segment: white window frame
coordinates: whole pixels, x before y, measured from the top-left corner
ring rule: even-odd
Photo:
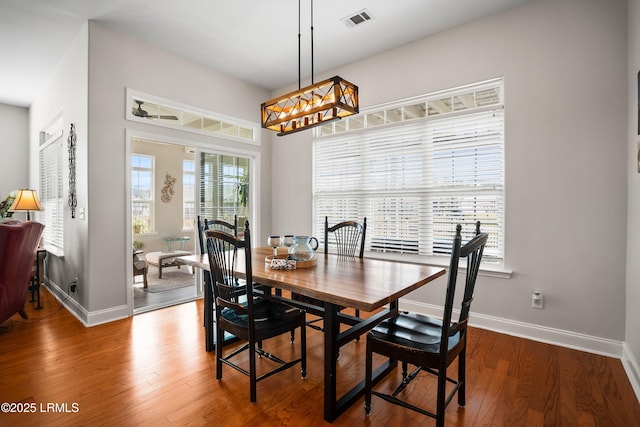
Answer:
[[[313,234],[323,236],[324,217],[328,214],[330,223],[346,220],[367,220],[366,248],[368,256],[447,265],[456,222],[462,224],[466,239],[471,237],[475,220],[481,220],[482,230],[491,233],[482,263],[504,272],[504,238],[505,214],[504,197],[504,103],[502,78],[491,81],[417,97],[363,110],[359,116],[319,128],[314,133]],[[486,93],[487,88],[494,88],[499,97],[487,103],[485,97],[477,103],[461,104],[458,99],[471,93]],[[491,171],[475,170],[469,159],[482,162]],[[414,108],[421,103],[420,114],[405,114],[405,108]],[[437,209],[452,202],[463,209]],[[459,164],[450,168],[446,164]]]

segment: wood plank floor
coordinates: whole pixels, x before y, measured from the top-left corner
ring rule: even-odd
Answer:
[[[297,367],[258,383],[258,401],[254,405],[249,402],[248,378],[228,368],[224,368],[222,381],[215,380],[215,355],[205,352],[201,300],[86,329],[46,291],[42,291],[44,310],[34,310],[27,303],[28,321],[15,316],[0,326],[0,401],[35,404],[35,413],[0,413],[0,425],[40,426],[75,425],[130,425],[301,426],[330,425],[322,420],[323,402],[322,334],[308,329],[308,378],[302,381]],[[469,347],[467,405],[463,408],[453,401],[447,410],[446,424],[452,426],[640,426],[640,407],[619,360],[590,354],[477,329],[471,329]],[[361,399],[334,422],[335,426],[434,426],[434,419],[394,406],[374,397],[371,416],[365,416]],[[365,340],[341,348],[338,382],[350,386],[363,376]],[[406,392],[426,406],[433,400],[435,388],[429,376],[423,375]],[[285,338],[264,345],[284,358],[296,356],[299,347]],[[392,388],[391,381],[384,380],[378,388]]]

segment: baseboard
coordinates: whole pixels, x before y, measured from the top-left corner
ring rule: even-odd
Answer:
[[[640,366],[638,363],[637,359],[636,359],[626,343],[624,343],[623,348],[622,362],[625,370],[638,400],[640,403]]]
[[[552,328],[485,315],[472,313],[469,320],[470,325],[476,327],[523,338],[606,356],[621,359],[623,355],[623,342]],[[401,309],[438,317],[442,315],[443,306],[440,306],[402,299],[399,304]]]
[[[130,310],[127,305],[123,305],[103,310],[89,312],[54,282],[48,280],[47,288],[52,295],[75,317],[85,326],[89,327],[129,317],[130,315]]]

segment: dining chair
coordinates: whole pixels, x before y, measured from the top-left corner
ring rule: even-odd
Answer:
[[[245,224],[244,241],[224,231],[214,230],[206,231],[207,250],[210,267],[215,304],[216,352],[216,379],[222,379],[222,364],[227,365],[248,376],[250,384],[250,402],[256,402],[256,383],[270,376],[300,363],[302,379],[306,378],[306,348],[305,311],[265,297],[262,293],[255,292],[252,273],[251,258],[251,238],[248,220]],[[268,352],[263,350],[263,341],[288,333],[300,327],[300,357],[287,362]],[[224,355],[223,344],[225,331],[247,343]],[[256,355],[262,358],[276,363],[276,367],[258,376],[256,366]],[[244,251],[244,277],[240,277],[235,267],[239,251]],[[237,356],[244,351],[248,351],[248,371],[245,363],[239,364],[245,359]]]
[[[326,256],[329,252],[329,246],[335,246],[338,257],[354,257],[363,258],[365,245],[366,231],[366,216],[362,224],[355,221],[343,221],[329,227],[328,218],[329,217],[325,216],[324,229],[324,252]],[[311,305],[310,312],[321,315],[324,302],[314,298],[293,293],[292,299]],[[322,320],[322,318],[316,318],[308,321],[307,326],[317,330],[322,330],[323,328],[314,324]],[[358,309],[355,309],[355,317],[359,317],[360,313]],[[292,334],[292,340],[294,339]]]
[[[232,223],[222,220],[207,220],[206,218],[202,219],[198,214],[197,223],[199,234],[200,253],[205,255],[206,251],[205,237],[204,236],[206,231],[211,229],[215,229],[228,232],[237,238],[238,234],[237,215],[234,215],[234,222]]]
[[[382,398],[388,402],[413,410],[436,419],[436,426],[440,427],[444,426],[445,410],[457,391],[459,406],[465,406],[467,324],[477,276],[488,234],[480,232],[480,222],[476,222],[475,236],[461,247],[461,226],[457,225],[452,250],[442,320],[425,315],[403,312],[394,317],[384,320],[367,334],[365,372],[365,413],[370,415],[372,394]],[[374,353],[402,362],[402,382],[391,394],[383,393],[372,389],[373,356]],[[421,370],[437,376],[437,400],[435,413],[429,411],[415,405],[416,397],[410,402],[408,385]],[[467,258],[465,283],[460,314],[457,322],[452,322],[452,316],[459,263],[460,258]],[[450,378],[447,373],[447,367],[457,359],[458,369],[457,379]],[[408,375],[408,363],[417,367]],[[447,383],[454,384],[447,395]]]

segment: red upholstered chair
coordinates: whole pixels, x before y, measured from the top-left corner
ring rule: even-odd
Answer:
[[[0,322],[3,322],[18,312],[26,320],[27,315],[24,309],[30,279],[38,245],[44,226],[37,222],[8,221],[0,224]]]

